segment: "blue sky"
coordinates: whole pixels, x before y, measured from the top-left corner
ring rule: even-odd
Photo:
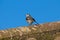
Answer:
[[[33,17],[35,18],[37,22],[41,24],[42,23],[50,22],[59,21],[60,19],[60,0],[0,0],[0,30],[6,29],[9,28],[16,28],[18,26],[27,26],[28,25],[25,19],[25,15],[26,13],[30,13],[32,16]]]

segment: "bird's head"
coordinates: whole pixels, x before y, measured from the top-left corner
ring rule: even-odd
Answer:
[[[26,16],[27,17],[31,15],[27,13]]]

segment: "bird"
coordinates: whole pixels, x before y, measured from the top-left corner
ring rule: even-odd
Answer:
[[[34,22],[38,24],[40,23],[37,23],[35,19],[28,13],[26,15],[26,20],[28,24],[29,22],[29,25],[32,25],[33,21]]]

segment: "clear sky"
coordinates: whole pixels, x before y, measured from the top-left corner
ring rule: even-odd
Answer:
[[[9,28],[14,28],[18,26],[27,26],[28,25],[25,19],[25,15],[26,13],[30,13],[32,16],[33,17],[35,18],[38,23],[43,23],[50,22],[59,21],[60,19],[60,0],[0,0],[0,30],[1,30]]]

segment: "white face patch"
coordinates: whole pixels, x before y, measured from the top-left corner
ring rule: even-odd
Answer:
[[[26,14],[26,17],[31,16],[28,14]]]
[[[32,20],[27,20],[29,24],[32,23]]]

